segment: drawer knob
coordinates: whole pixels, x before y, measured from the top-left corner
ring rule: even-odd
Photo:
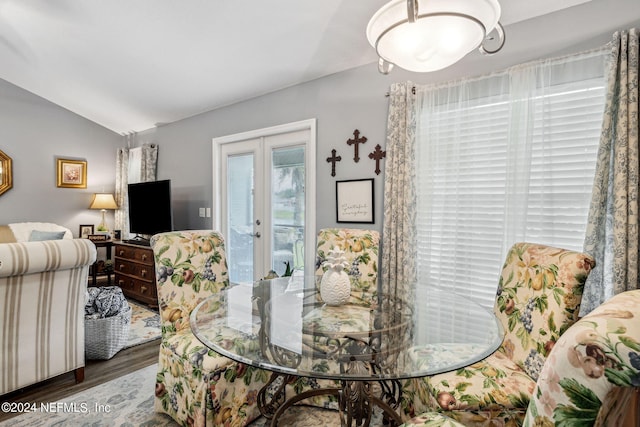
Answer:
[[[141,292],[144,293],[146,292],[148,288],[145,286],[141,286]]]
[[[147,260],[147,254],[142,254],[142,260],[145,261]]]
[[[122,271],[125,269],[125,265],[124,264],[120,264],[119,266],[119,270]]]
[[[121,288],[124,284],[125,283],[124,280],[120,280],[119,279],[118,284]]]
[[[119,253],[120,256],[123,256],[124,254],[124,250],[120,250]]]
[[[141,271],[141,275],[142,277],[146,277],[147,273],[147,270],[146,269],[142,269]]]

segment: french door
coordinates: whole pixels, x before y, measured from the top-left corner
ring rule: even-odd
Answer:
[[[315,119],[213,139],[214,167],[214,195],[217,227],[225,237],[230,280],[235,283],[244,283],[263,278],[272,270],[281,276],[289,269],[306,270],[306,274],[311,274],[314,260],[315,233]]]

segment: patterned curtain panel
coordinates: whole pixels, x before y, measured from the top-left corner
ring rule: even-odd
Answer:
[[[142,151],[140,169],[140,173],[141,181],[144,182],[155,181],[157,174],[157,166],[158,146],[154,144],[144,144],[141,148]]]
[[[416,130],[415,101],[412,82],[392,84],[389,96],[389,112],[387,130],[384,194],[384,213],[382,259],[382,291],[403,298],[411,299],[415,289],[416,275],[416,200],[415,177],[415,134]]]
[[[155,144],[144,144],[140,147],[132,148],[125,147],[118,149],[116,164],[116,201],[121,208],[116,210],[115,217],[116,229],[121,229],[124,240],[130,238],[129,232],[128,203],[128,184],[134,182],[144,182],[155,181],[157,176],[157,166],[158,146]],[[131,145],[132,134],[126,136],[127,146]]]
[[[615,294],[638,288],[638,201],[639,169],[638,121],[639,29],[634,29],[615,33],[613,38],[609,72],[607,80],[607,95],[589,218],[584,247],[584,251],[595,257],[597,265],[586,282],[580,315],[585,315]]]
[[[116,163],[116,185],[115,196],[116,202],[120,208],[115,211],[115,229],[122,230],[122,239],[129,239],[128,198],[127,186],[128,182],[129,158],[129,148],[118,148]]]

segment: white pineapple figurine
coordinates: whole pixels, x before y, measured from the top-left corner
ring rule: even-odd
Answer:
[[[323,274],[321,281],[320,292],[322,300],[328,305],[335,306],[346,303],[349,299],[351,291],[350,279],[345,269],[350,265],[344,255],[344,251],[334,247],[334,248],[328,251],[327,259],[322,265],[328,268]]]

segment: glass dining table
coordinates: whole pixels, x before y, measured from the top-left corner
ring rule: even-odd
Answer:
[[[471,300],[437,288],[420,288],[409,299],[375,292],[364,297],[352,294],[350,301],[338,306],[329,306],[322,301],[319,291],[319,276],[295,276],[234,285],[203,300],[191,313],[190,322],[195,336],[210,349],[235,361],[268,370],[272,373],[271,378],[258,394],[258,403],[261,412],[275,427],[281,414],[292,405],[311,397],[329,395],[337,397],[342,426],[367,426],[371,421],[373,406],[378,406],[392,426],[402,424],[398,409],[402,390],[401,380],[432,375],[465,367],[486,357],[496,350],[502,342],[503,330],[494,313]],[[308,390],[287,398],[284,385],[298,377],[333,380],[332,386]]]

